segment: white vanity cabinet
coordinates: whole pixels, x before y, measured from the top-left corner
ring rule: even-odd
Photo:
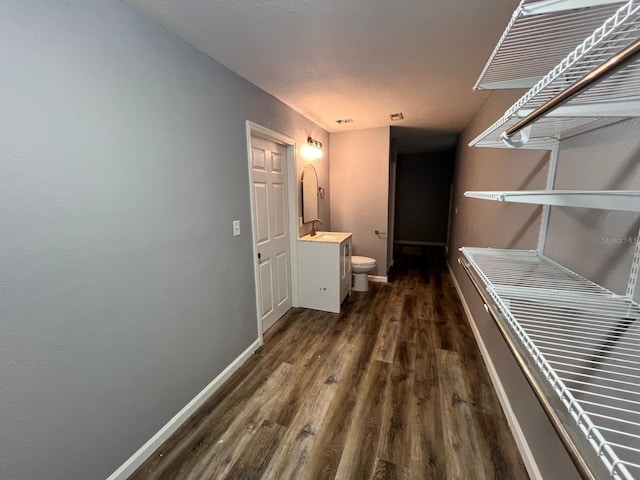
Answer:
[[[299,289],[299,303],[300,307],[339,313],[342,301],[351,293],[351,244],[352,234],[343,232],[319,232],[314,236],[307,235],[298,239],[298,267]]]

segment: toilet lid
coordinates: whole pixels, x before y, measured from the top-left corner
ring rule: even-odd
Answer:
[[[352,264],[363,265],[363,266],[370,265],[372,266],[375,265],[376,261],[375,259],[369,257],[359,256],[352,256]]]

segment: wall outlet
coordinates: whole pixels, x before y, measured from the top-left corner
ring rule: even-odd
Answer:
[[[233,234],[234,236],[238,236],[241,234],[240,221],[238,220],[234,220],[233,223]]]

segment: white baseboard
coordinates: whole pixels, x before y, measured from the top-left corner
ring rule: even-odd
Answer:
[[[380,276],[368,275],[368,280],[372,282],[387,283],[388,281],[388,277],[386,276]]]
[[[543,479],[529,446],[525,436],[520,426],[491,358],[478,329],[472,314],[449,262],[447,261],[448,268],[455,287],[472,330],[491,380],[502,408],[515,440],[517,446],[529,475],[532,480],[543,480]]]
[[[149,440],[110,476],[106,480],[124,480],[130,476],[139,466],[159,448],[161,444],[175,432],[199,407],[203,405],[216,390],[237,370],[249,359],[262,344],[262,339],[257,339],[229,365],[210,383],[200,392]]]

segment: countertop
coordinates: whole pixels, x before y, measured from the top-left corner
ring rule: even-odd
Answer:
[[[352,235],[352,233],[348,232],[322,232],[318,231],[314,237],[308,234],[297,239],[300,241],[314,242],[329,243],[340,243]]]

